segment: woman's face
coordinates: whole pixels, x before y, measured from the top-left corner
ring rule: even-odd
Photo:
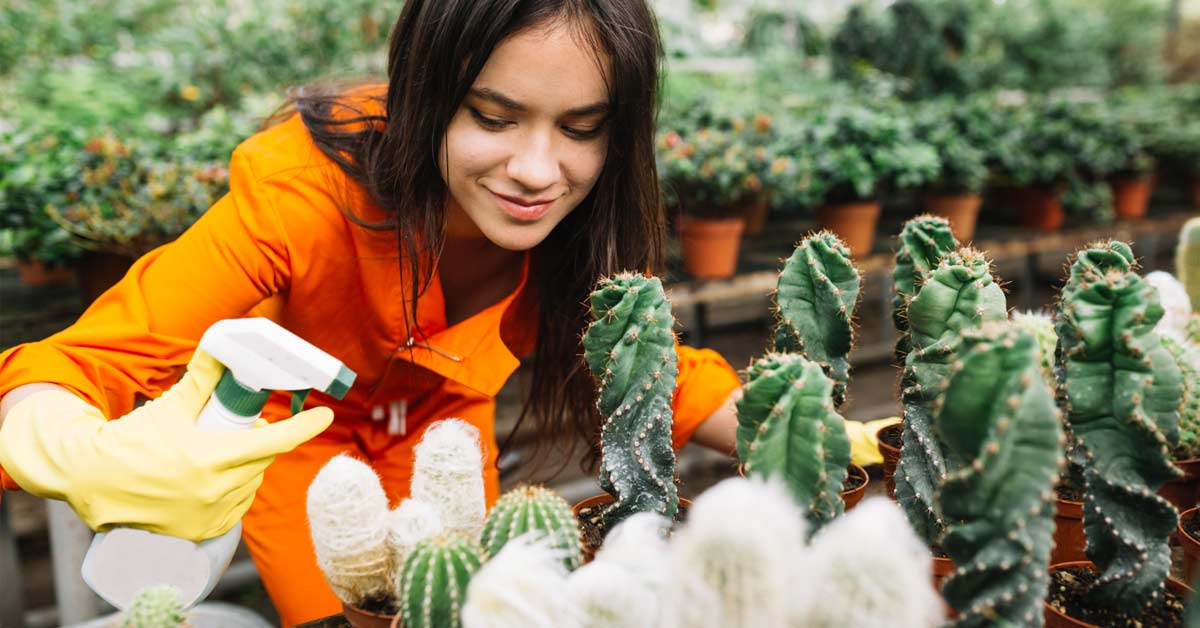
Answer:
[[[497,45],[463,102],[449,123],[439,162],[450,196],[447,206],[447,238],[485,238],[505,250],[521,251],[533,248],[587,196],[602,171],[607,149],[608,94],[596,55],[570,25],[556,23],[520,32]]]

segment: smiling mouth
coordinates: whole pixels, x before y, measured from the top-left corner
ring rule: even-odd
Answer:
[[[536,221],[545,215],[556,199],[552,198],[546,199],[528,200],[499,194],[489,190],[502,210],[514,219],[525,222]]]

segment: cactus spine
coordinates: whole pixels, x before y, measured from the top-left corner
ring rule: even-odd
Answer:
[[[1178,444],[1172,453],[1175,460],[1186,460],[1200,457],[1200,346],[1183,343],[1171,338],[1163,336],[1162,340],[1174,359],[1181,372],[1183,401],[1181,405],[1179,423],[1180,434]]]
[[[555,493],[540,486],[522,485],[503,495],[495,504],[485,523],[481,536],[481,542],[488,555],[494,558],[509,541],[530,532],[536,532],[547,537],[551,546],[559,551],[565,568],[569,571],[579,567],[582,559],[580,534],[577,521],[568,503]]]
[[[1066,465],[1062,454],[1063,436],[1053,392],[1043,373],[1039,345],[1031,335],[996,322],[979,331],[967,333],[937,415],[936,432],[945,450],[948,475],[941,485],[938,499],[941,512],[949,523],[941,544],[958,567],[943,585],[943,595],[959,615],[954,625],[966,627],[1007,626],[1041,626],[1054,524],[1054,487],[1060,465]]]
[[[671,405],[677,374],[677,357],[672,329],[674,321],[659,278],[631,273],[623,273],[601,281],[590,299],[592,322],[585,333],[583,342],[587,364],[600,384],[598,406],[605,419],[601,434],[602,448],[600,486],[615,499],[601,514],[606,530],[636,512],[654,512],[671,519],[677,514],[678,496],[674,481],[675,455],[671,445],[672,410]]]
[[[774,342],[775,352],[799,353],[820,365],[834,382],[833,395],[835,406],[843,404],[850,370],[848,355],[853,346],[854,334],[852,319],[859,299],[861,278],[859,272],[850,259],[849,249],[831,232],[821,231],[800,242],[786,263],[779,277],[775,298],[777,319]]]
[[[177,628],[185,624],[186,618],[179,590],[170,585],[149,586],[139,591],[122,617],[121,628]]]
[[[456,533],[449,533],[422,542],[410,553],[403,566],[396,595],[404,628],[461,628],[461,610],[471,578],[482,564],[484,553],[478,542]]]
[[[980,252],[964,248],[948,255],[925,280],[917,294],[909,303],[907,313],[911,334],[911,350],[907,357],[903,378],[904,426],[902,434],[903,447],[895,478],[896,496],[917,533],[932,545],[940,538],[943,524],[936,507],[934,492],[945,471],[944,455],[934,433],[934,404],[945,389],[962,341],[962,332],[990,321],[1005,320],[1007,316],[1005,298],[1001,289],[992,278],[988,262]]]
[[[1155,290],[1131,270],[1133,256],[1127,245],[1112,242],[1095,246],[1077,256],[1059,304],[1059,357],[1070,429],[1086,453],[1084,515],[1087,554],[1101,572],[1091,594],[1095,602],[1131,613],[1139,612],[1161,595],[1170,564],[1168,538],[1178,521],[1175,509],[1155,493],[1163,483],[1180,475],[1170,460],[1170,449],[1178,442],[1178,413],[1181,399],[1179,367],[1153,330],[1163,313]]]
[[[850,444],[840,415],[835,411],[831,397],[833,385],[820,366],[796,354],[770,354],[752,364],[743,397],[738,401],[738,453],[747,476],[778,477],[783,480],[815,530],[845,510],[840,494],[850,460]]]
[[[1176,252],[1176,276],[1184,284],[1191,301],[1192,310],[1200,310],[1200,216],[1187,221],[1181,230]]]
[[[894,257],[893,281],[895,293],[892,300],[894,325],[899,333],[895,349],[897,364],[904,365],[910,347],[907,305],[917,293],[926,276],[933,271],[944,258],[959,246],[951,230],[949,221],[944,218],[926,214],[913,218],[905,223],[898,238],[899,246]]]

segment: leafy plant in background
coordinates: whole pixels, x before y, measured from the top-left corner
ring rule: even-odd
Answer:
[[[773,159],[768,151],[769,118],[762,117],[754,125],[761,130],[751,134],[739,125],[728,129],[704,127],[689,133],[670,131],[660,133],[657,142],[658,167],[668,205],[677,205],[685,214],[702,217],[725,217],[739,215],[742,205],[764,192],[764,178]]]
[[[989,173],[987,163],[988,155],[986,151],[989,146],[964,133],[951,112],[958,106],[952,101],[939,101],[918,109],[914,126],[914,135],[918,140],[927,144],[936,151],[940,165],[939,175],[926,186],[935,192],[953,194],[980,193],[987,181]]]

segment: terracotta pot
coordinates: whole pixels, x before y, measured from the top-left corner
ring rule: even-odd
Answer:
[[[1073,562],[1086,560],[1085,548],[1086,540],[1082,519],[1082,502],[1057,498],[1056,502],[1055,519],[1055,527],[1053,539],[1054,545],[1050,557],[1050,564]]]
[[[574,515],[578,521],[581,511],[588,508],[605,505],[613,502],[614,498],[610,495],[606,493],[593,496],[585,499],[575,504],[572,508]],[[589,544],[585,539],[582,543],[583,564],[589,563],[594,557],[595,553],[598,548]],[[686,511],[691,505],[691,501],[681,497],[679,500],[679,511]]]
[[[1193,518],[1200,512],[1200,508],[1194,507],[1180,514],[1176,537],[1184,553],[1184,570],[1185,580],[1193,583],[1197,564],[1200,560],[1200,540],[1192,536],[1185,531],[1184,522]]]
[[[75,270],[79,288],[84,301],[89,304],[122,279],[135,260],[127,257],[111,253],[87,253],[76,263]]]
[[[894,431],[898,433],[903,431],[903,424],[896,424],[883,427],[876,432],[877,447],[883,459],[883,464],[886,492],[889,498],[895,499],[895,487],[894,476],[901,454],[901,450],[885,443],[882,437],[885,432]]]
[[[403,628],[402,615],[397,614],[390,625],[390,628]]]
[[[946,577],[954,571],[955,567],[951,559],[943,557],[932,557],[932,572],[934,588],[940,593],[942,584]]]
[[[850,249],[852,256],[859,257],[867,255],[871,252],[876,232],[876,228],[881,211],[881,204],[875,201],[822,206],[818,213],[821,227],[830,230],[840,237]]]
[[[844,503],[845,511],[850,511],[861,501],[865,494],[865,490],[869,484],[870,478],[864,468],[856,464],[851,464],[848,470],[850,475],[857,475],[863,478],[864,482],[856,488],[840,492],[840,495]]]
[[[364,610],[354,606],[343,603],[343,614],[349,624],[357,628],[389,628],[400,624],[394,623],[399,619],[399,615],[385,614],[376,613]]]
[[[757,235],[762,233],[770,213],[771,194],[767,193],[763,193],[750,198],[742,204],[742,215],[744,219],[745,230],[744,233],[748,235]]]
[[[1183,477],[1169,481],[1160,488],[1158,494],[1169,501],[1181,512],[1188,510],[1196,506],[1200,497],[1200,458],[1174,461],[1175,466],[1183,472]]]
[[[1021,226],[1046,231],[1055,231],[1061,228],[1065,220],[1065,215],[1062,208],[1057,190],[1051,188],[1032,187],[1018,189],[1014,195],[1017,202]]]
[[[925,208],[929,213],[944,217],[949,221],[954,237],[963,245],[972,240],[975,230],[978,215],[982,200],[982,196],[978,194],[965,194],[963,195],[930,195],[925,198]]]
[[[1043,602],[1045,624],[1045,628],[1100,628],[1092,624],[1086,623],[1070,617],[1054,608],[1047,602]],[[1185,599],[1190,595],[1192,589],[1184,583],[1174,578],[1168,578],[1166,585],[1168,589]],[[1089,561],[1075,561],[1055,564],[1050,565],[1050,571],[1054,571],[1074,567],[1086,567],[1095,571],[1095,566]]]
[[[680,234],[684,268],[692,276],[704,279],[718,279],[731,277],[735,272],[744,224],[741,217],[722,219],[702,219],[689,216],[682,216],[680,224]]]
[[[1140,177],[1117,177],[1109,182],[1112,191],[1114,208],[1118,219],[1137,219],[1145,216],[1152,189],[1151,177],[1147,175]]]
[[[40,287],[48,285],[58,285],[69,283],[75,276],[74,271],[69,267],[48,266],[40,260],[22,260],[17,263],[19,276],[22,284],[28,287]]]

